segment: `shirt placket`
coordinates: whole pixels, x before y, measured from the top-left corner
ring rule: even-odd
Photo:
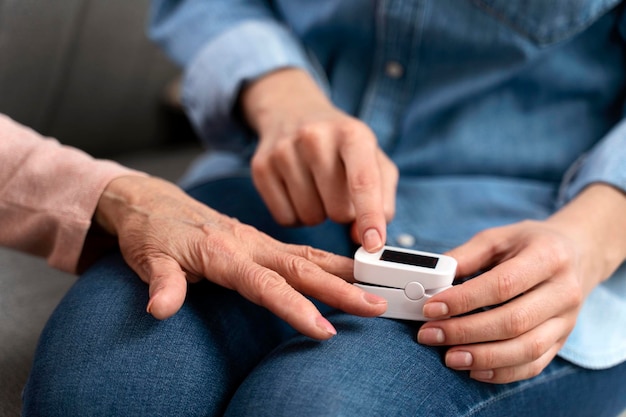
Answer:
[[[376,5],[376,41],[373,67],[359,114],[359,118],[369,125],[377,136],[381,148],[388,152],[393,148],[399,137],[400,128],[406,108],[415,91],[419,62],[419,52],[422,39],[422,29],[428,5],[426,0],[377,0]]]

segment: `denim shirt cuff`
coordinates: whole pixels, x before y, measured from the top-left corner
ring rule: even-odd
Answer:
[[[321,72],[286,27],[276,22],[268,21],[246,21],[228,30],[203,47],[187,68],[184,75],[182,93],[182,99],[188,115],[201,138],[212,146],[220,149],[239,150],[249,142],[249,135],[238,118],[235,109],[242,86],[274,70],[290,67],[300,68],[310,73],[324,90],[328,92],[327,84]]]
[[[622,120],[618,125],[605,136],[594,148],[577,160],[567,172],[561,188],[558,202],[560,207],[570,201],[586,187],[594,183],[606,183],[626,193],[626,120]]]

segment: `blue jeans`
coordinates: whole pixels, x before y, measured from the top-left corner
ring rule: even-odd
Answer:
[[[119,254],[110,254],[81,276],[54,312],[42,334],[29,380],[24,392],[24,415],[41,416],[299,416],[529,416],[614,416],[626,407],[626,364],[599,371],[585,370],[556,357],[538,378],[505,385],[491,385],[470,380],[465,372],[452,371],[442,364],[444,349],[421,346],[414,340],[419,324],[385,319],[359,318],[321,306],[339,333],[329,341],[320,342],[301,336],[267,311],[243,299],[236,293],[207,282],[190,285],[187,300],[178,314],[162,322],[154,319],[144,311],[148,298],[146,285],[126,266]],[[330,223],[311,228],[282,228],[274,223],[247,178],[219,180],[190,190],[191,195],[218,209],[252,224],[282,240],[309,244],[348,255],[354,250],[345,227]]]

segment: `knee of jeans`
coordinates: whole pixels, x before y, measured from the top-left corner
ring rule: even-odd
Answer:
[[[208,415],[224,407],[222,397],[229,386],[220,373],[206,372],[209,347],[193,350],[193,346],[206,342],[196,329],[198,325],[192,321],[188,323],[182,318],[164,322],[156,321],[144,311],[148,288],[124,267],[110,263],[107,268],[98,267],[87,272],[66,295],[47,323],[40,338],[29,378],[23,393],[23,414],[42,416],[102,416],[125,415],[134,416],[179,415],[180,410],[189,410],[189,415]]]
[[[220,415],[232,393],[251,368],[276,345],[280,335],[275,323],[269,320],[270,314],[231,291],[208,285],[201,285],[191,290],[181,311],[168,320],[158,321],[145,312],[148,288],[117,257],[97,265],[80,278],[55,310],[41,335],[31,373],[24,392],[23,407],[25,415],[49,416],[123,415],[136,416],[151,415]]]
[[[432,408],[421,405],[427,397],[432,397],[432,402],[448,403],[454,395],[454,384],[462,384],[457,375],[442,364],[441,350],[418,345],[415,339],[416,325],[394,320],[352,317],[344,314],[330,316],[339,333],[329,341],[317,342],[298,336],[276,349],[244,381],[230,403],[226,416],[318,416],[323,415],[344,416],[385,415],[442,415],[428,413]],[[450,410],[451,405],[446,403],[446,410]],[[426,414],[421,414],[415,410],[422,410]],[[432,395],[438,392],[442,395]]]
[[[27,416],[140,416],[175,415],[202,416],[221,415],[236,383],[227,367],[217,361],[214,368],[195,362],[197,358],[161,358],[159,353],[148,350],[137,354],[140,358],[129,355],[94,355],[87,361],[64,361],[55,367],[39,364],[33,370],[24,391],[23,400],[23,413]]]
[[[43,335],[23,396],[24,415],[50,416],[91,416],[220,415],[235,388],[252,365],[234,355],[229,357],[220,343],[211,343],[210,339],[196,329],[192,323],[172,330],[160,327],[155,328],[135,323],[115,337],[115,332],[104,330],[99,336],[96,325],[80,340],[80,333],[65,332],[64,336],[56,336],[49,333]],[[47,330],[61,334],[63,330],[55,322]]]

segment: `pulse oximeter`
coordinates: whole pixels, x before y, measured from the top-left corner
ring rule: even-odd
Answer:
[[[355,252],[354,276],[357,281],[354,285],[366,291],[385,298],[388,302],[388,308],[380,317],[420,321],[428,321],[422,314],[424,303],[434,295],[452,286],[456,271],[457,263],[455,259],[449,256],[427,252],[393,247],[384,246],[382,250],[371,254],[361,247]]]

